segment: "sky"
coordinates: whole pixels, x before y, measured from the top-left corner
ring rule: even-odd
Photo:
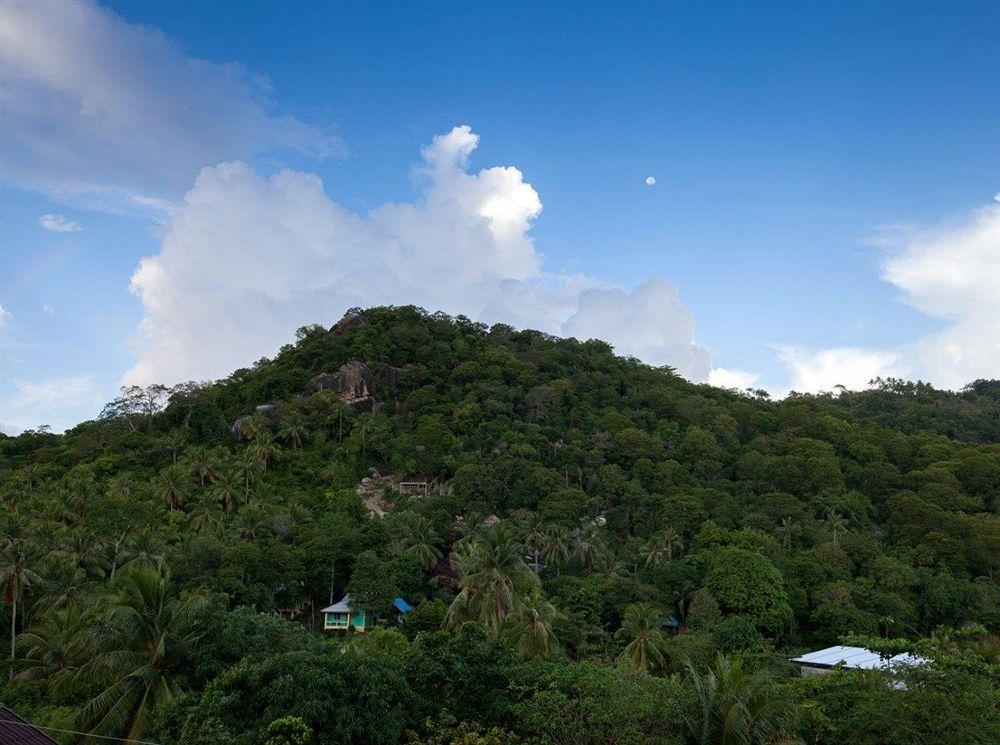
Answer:
[[[121,385],[215,379],[277,352],[303,324],[333,324],[349,306],[407,304],[579,338],[601,338],[651,364],[672,366],[692,381],[772,392],[863,389],[874,376],[905,377],[956,390],[976,378],[1000,378],[1000,8],[996,2],[520,3],[283,3],[0,0],[0,430],[10,433],[49,424],[56,432],[96,416]]]

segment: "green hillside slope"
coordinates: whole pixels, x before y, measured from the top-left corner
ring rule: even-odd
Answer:
[[[332,328],[307,327],[275,356],[214,383],[126,390],[100,417],[59,436],[38,430],[0,440],[3,615],[15,639],[2,700],[38,724],[165,743],[500,742],[989,742],[1000,726],[996,711],[1000,616],[1000,383],[979,380],[957,394],[899,381],[882,381],[870,391],[770,401],[763,392],[725,392],[613,354],[604,342],[568,340],[406,308],[354,310]],[[932,661],[891,684],[883,673],[842,672],[803,679],[786,659],[846,639],[894,653],[909,649]],[[323,631],[322,608],[346,595],[380,622],[363,633]],[[398,596],[416,609],[400,617],[391,600]]]

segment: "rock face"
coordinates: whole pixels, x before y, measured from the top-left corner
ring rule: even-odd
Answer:
[[[280,404],[263,404],[255,407],[255,414],[264,418],[273,424],[281,419],[282,411]],[[231,433],[238,439],[242,439],[244,435],[243,430],[243,425],[255,415],[244,415],[240,417],[234,422],[230,428]]]
[[[339,335],[350,329],[355,327],[367,325],[367,322],[363,315],[360,314],[360,311],[356,312],[348,311],[335,325],[330,328],[330,334]]]
[[[357,408],[373,408],[375,404],[373,396],[373,384],[375,380],[381,381],[392,394],[396,391],[402,372],[399,368],[385,364],[375,373],[363,363],[357,360],[351,360],[342,366],[334,373],[322,373],[313,378],[311,382],[314,387],[320,390],[330,390],[346,403]]]
[[[373,380],[373,374],[361,361],[353,360],[344,365],[335,373],[323,373],[313,378],[312,384],[320,390],[329,390],[334,392],[346,403],[352,405],[371,400],[371,391]]]

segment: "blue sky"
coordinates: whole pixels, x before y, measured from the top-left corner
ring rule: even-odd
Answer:
[[[862,386],[875,374],[894,374],[955,388],[976,377],[1000,377],[1000,232],[995,196],[1000,185],[1000,7],[995,3],[306,3],[5,3],[0,11],[0,75],[11,96],[0,141],[0,236],[4,340],[0,424],[7,432],[47,423],[58,429],[95,415],[120,383],[211,378],[274,352],[302,322],[332,323],[347,304],[410,302],[565,334],[607,337],[620,350],[718,384],[764,386],[774,393]]]

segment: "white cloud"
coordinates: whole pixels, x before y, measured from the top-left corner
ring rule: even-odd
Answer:
[[[102,402],[93,379],[89,374],[41,381],[14,380],[14,394],[4,397],[2,430],[8,434],[43,425],[50,425],[54,431],[60,432],[84,419],[94,417],[99,413]]]
[[[917,341],[913,347],[905,351],[918,377],[948,388],[957,388],[979,377],[1000,378],[1000,206],[990,205],[979,209],[960,221],[925,229],[898,229],[882,233],[881,242],[889,252],[883,266],[883,277],[900,289],[906,302],[926,314],[949,323],[944,330]]]
[[[44,304],[42,307],[42,312],[51,317],[55,317],[55,310],[52,306],[48,304]]]
[[[629,292],[588,277],[544,273],[528,230],[543,208],[538,195],[516,167],[493,167],[470,173],[467,166],[479,138],[465,125],[437,138],[422,151],[423,163],[413,174],[423,189],[416,203],[385,204],[365,215],[355,214],[328,198],[318,177],[289,169],[264,179],[240,161],[204,169],[168,224],[159,254],[144,259],[132,278],[132,288],[143,304],[138,363],[126,376],[126,382],[172,381],[217,377],[275,351],[300,325],[337,320],[347,307],[412,303],[491,322],[499,321],[582,338],[599,337],[614,343],[619,351],[658,364],[671,364],[689,378],[705,379],[710,368],[707,350],[695,344],[693,321],[670,284],[654,279]]]
[[[736,369],[730,369],[720,367],[711,369],[708,379],[709,384],[723,388],[742,390],[755,387],[760,379],[760,374]]]
[[[792,346],[777,346],[779,356],[791,375],[790,389],[799,392],[833,391],[837,385],[852,390],[864,389],[874,377],[907,377],[907,370],[896,353],[877,350],[846,347],[826,349],[812,352]]]
[[[883,228],[873,242],[885,251],[881,276],[901,291],[903,300],[921,312],[947,323],[943,330],[895,347],[880,349],[841,348],[809,351],[789,346],[778,346],[779,356],[792,375],[791,388],[801,391],[829,390],[838,383],[852,389],[866,388],[870,378],[890,376],[924,380],[942,388],[957,389],[978,378],[1000,378],[1000,205],[985,205],[960,219],[929,227],[897,226]]]
[[[8,327],[10,323],[13,319],[13,315],[8,311],[0,304],[0,329],[4,329]]]
[[[49,214],[45,214],[39,217],[39,225],[46,230],[57,233],[68,233],[81,231],[82,227],[76,222],[68,219],[61,215]]]
[[[4,1],[0,7],[0,75],[4,112],[0,151],[5,180],[29,189],[111,205],[127,204],[147,210],[162,210],[186,188],[203,165],[228,159],[247,157],[278,147],[291,147],[322,158],[342,153],[343,143],[327,131],[275,112],[266,84],[236,64],[220,64],[190,57],[173,41],[153,28],[134,24],[88,0],[49,2]]]

